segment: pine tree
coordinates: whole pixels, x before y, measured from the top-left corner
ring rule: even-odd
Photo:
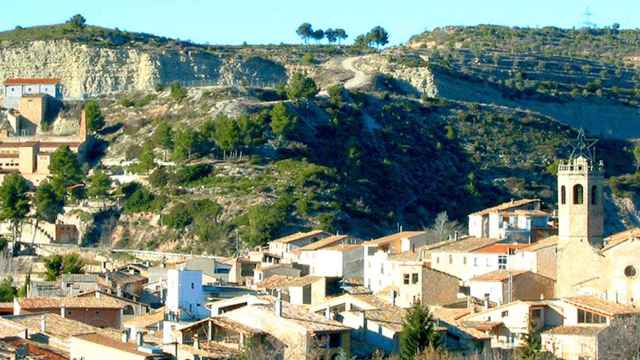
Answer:
[[[541,340],[539,332],[535,330],[533,324],[529,322],[529,328],[527,332],[524,337],[524,346],[519,349],[517,358],[520,360],[543,360],[543,354],[541,350]]]
[[[19,174],[11,174],[5,177],[0,188],[0,221],[9,221],[12,231],[13,237],[13,241],[20,241],[20,231],[22,223],[27,216],[30,210],[29,195],[28,196],[29,185],[25,179]]]
[[[420,304],[417,304],[407,312],[403,320],[403,324],[400,336],[400,360],[414,360],[417,353],[418,354],[428,347],[437,348],[440,344],[440,337],[435,328],[435,322],[427,307]]]

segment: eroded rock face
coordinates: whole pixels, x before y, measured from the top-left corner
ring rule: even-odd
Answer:
[[[62,40],[60,41],[35,41],[30,43],[0,49],[0,79],[15,77],[38,77],[57,78],[61,80],[65,97],[71,99],[128,91],[145,91],[153,89],[157,84],[166,84],[176,81],[189,85],[269,85],[284,82],[287,78],[286,70],[282,65],[270,60],[257,57],[222,56],[205,51],[195,50],[162,50],[152,51],[141,48],[125,47],[111,48],[99,47]]]

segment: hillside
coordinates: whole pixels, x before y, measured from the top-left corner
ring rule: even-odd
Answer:
[[[474,27],[454,27],[440,28],[413,37],[407,46],[415,52],[429,58],[439,96],[458,100],[493,103],[511,107],[530,109],[539,112],[576,127],[584,127],[594,134],[621,138],[640,137],[640,114],[637,110],[640,91],[640,32],[636,30],[590,29],[568,30],[554,28],[528,29],[483,25]]]
[[[90,174],[100,168],[122,182],[101,205],[90,208],[78,206],[68,213],[83,222],[84,244],[222,254],[233,252],[237,244],[248,248],[293,231],[316,228],[368,238],[390,233],[398,228],[417,229],[431,226],[437,214],[446,211],[450,218],[464,222],[466,213],[514,198],[539,197],[552,206],[555,202],[554,161],[568,154],[578,126],[601,138],[597,153],[605,160],[613,191],[607,193],[608,232],[639,222],[635,205],[638,180],[635,171],[630,139],[640,137],[637,107],[638,71],[633,63],[637,48],[636,31],[582,33],[578,31],[553,29],[512,29],[488,26],[439,29],[414,37],[408,45],[377,51],[346,46],[249,46],[235,47],[195,45],[143,34],[129,34],[126,41],[109,41],[119,31],[92,27],[68,30],[66,25],[18,30],[0,34],[0,77],[60,77],[68,98],[92,97],[98,100],[107,125],[95,134],[89,154]]]

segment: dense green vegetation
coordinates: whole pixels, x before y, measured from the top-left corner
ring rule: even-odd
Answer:
[[[74,253],[75,254],[59,255],[52,255],[44,259],[44,263],[46,270],[45,276],[48,281],[55,281],[62,274],[79,274],[84,272],[84,265],[83,261],[79,255]]]

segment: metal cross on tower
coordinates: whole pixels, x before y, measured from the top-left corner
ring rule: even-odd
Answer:
[[[594,139],[587,138],[582,128],[578,130],[578,135],[576,141],[572,145],[572,151],[569,159],[573,159],[579,156],[583,156],[595,163],[595,149],[594,147],[598,140]]]

